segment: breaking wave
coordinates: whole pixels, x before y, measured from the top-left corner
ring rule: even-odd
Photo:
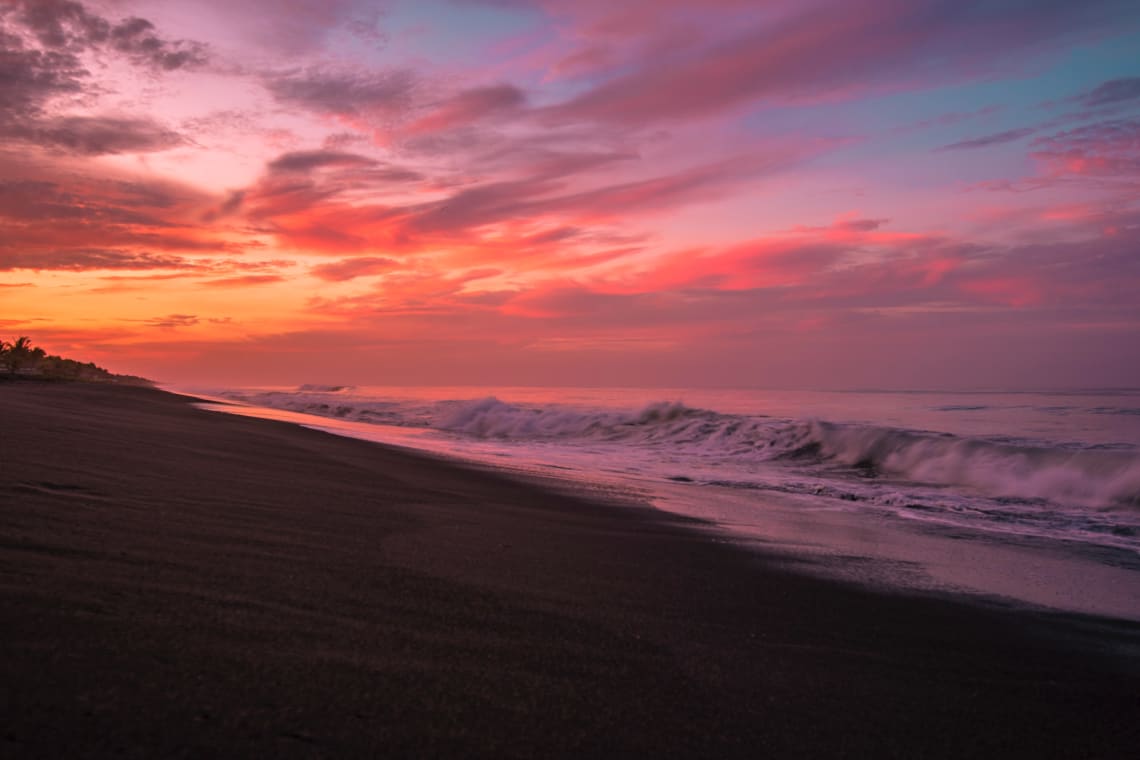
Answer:
[[[1054,503],[1093,508],[1140,507],[1140,453],[1133,448],[1050,446],[869,425],[722,413],[664,400],[633,411],[554,405],[515,405],[493,397],[470,400],[416,401],[354,398],[345,386],[324,386],[317,390],[237,395],[242,401],[307,413],[389,425],[431,428],[457,436],[517,443],[604,444],[635,448],[639,453],[670,461],[715,462],[722,468],[770,463],[774,466],[796,467],[906,484],[952,488],[992,499],[1042,500]]]
[[[1133,451],[1032,447],[939,434],[876,427],[813,422],[809,423],[808,446],[817,446],[821,458],[911,482],[967,488],[986,496],[1000,498],[1038,499],[1092,507],[1125,505],[1140,506],[1140,457]]]
[[[586,439],[671,448],[703,456],[714,455],[728,459],[775,460],[787,459],[810,460],[856,468],[871,476],[884,476],[922,484],[967,487],[989,497],[1039,499],[1091,506],[1140,505],[1140,455],[1133,451],[1033,447],[933,433],[875,426],[722,414],[669,402],[653,403],[634,413],[594,412],[514,406],[492,397],[463,404],[441,419],[437,427],[473,436],[509,439]]]

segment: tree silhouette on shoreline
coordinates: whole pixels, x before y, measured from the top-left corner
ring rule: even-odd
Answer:
[[[134,376],[114,374],[103,368],[89,362],[85,363],[46,353],[42,348],[33,346],[29,336],[20,336],[11,342],[0,340],[0,379],[10,379],[32,377],[53,380],[64,380],[90,382],[108,382],[138,385],[151,385],[150,381]]]
[[[18,373],[21,368],[28,366],[38,367],[39,363],[46,357],[46,353],[40,348],[33,348],[29,336],[20,336],[14,342],[6,343],[0,340],[0,360],[5,360],[11,372]]]

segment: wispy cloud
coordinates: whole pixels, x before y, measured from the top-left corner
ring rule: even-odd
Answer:
[[[186,268],[190,263],[183,257],[148,253],[138,253],[122,250],[85,248],[39,251],[33,253],[7,250],[0,246],[0,270],[62,270],[79,271],[105,269],[125,269],[134,270]]]
[[[311,273],[322,280],[340,282],[381,273],[390,270],[399,264],[395,259],[381,257],[357,257],[321,265],[312,268]]]
[[[197,315],[181,314],[171,314],[163,317],[157,317],[147,320],[146,324],[152,327],[163,329],[172,329],[196,326],[201,320]]]
[[[184,139],[179,134],[152,120],[136,118],[103,116],[94,117],[78,116],[68,116],[43,119],[27,125],[15,125],[9,132],[10,136],[23,139],[41,146],[87,156],[105,155],[125,153],[143,153],[166,150],[184,143]]]
[[[1096,176],[1112,176],[1134,179],[1140,175],[1140,119],[1121,119],[1102,122],[1038,138],[1032,143],[1032,155],[1046,164],[1053,173]]]
[[[301,108],[321,114],[353,118],[390,119],[402,116],[412,102],[418,83],[418,77],[409,69],[372,70],[319,67],[283,71],[267,75],[264,83],[269,92],[282,104]]]
[[[1110,105],[1115,105],[1140,100],[1140,77],[1127,77],[1106,81],[1080,97],[1079,101],[1089,107],[1098,107]]]
[[[936,0],[900,3],[895,0],[873,0],[860,4],[828,2],[807,5],[779,3],[754,17],[739,16],[731,33],[709,37],[701,34],[699,25],[678,36],[667,24],[670,14],[649,9],[622,17],[620,9],[592,19],[585,36],[592,42],[599,35],[623,37],[627,44],[651,35],[667,34],[672,45],[645,44],[643,57],[623,67],[630,69],[547,111],[550,120],[598,120],[623,123],[647,123],[709,116],[746,105],[786,103],[804,99],[850,98],[859,93],[903,87],[914,88],[970,79],[1023,49],[1108,25],[1125,7],[1119,0],[1096,0],[1086,3],[993,4],[978,0],[949,4]],[[919,76],[914,66],[939,59],[941,74],[927,68]],[[1008,28],[1018,28],[1018,35],[1008,35]]]
[[[285,278],[279,275],[269,274],[263,274],[261,275],[243,275],[232,277],[213,279],[202,281],[201,285],[212,288],[242,288],[272,284],[282,282]]]
[[[506,114],[521,108],[526,100],[525,94],[517,87],[507,84],[495,85],[464,90],[439,103],[429,105],[427,113],[412,124],[409,129],[412,133],[431,132],[461,126],[466,126],[489,116]]]
[[[951,151],[977,149],[1006,144],[1020,140],[1038,131],[1033,128],[1020,128],[960,141],[943,146],[936,150],[941,151]]]

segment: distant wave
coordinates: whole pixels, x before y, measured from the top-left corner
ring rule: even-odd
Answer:
[[[1095,407],[1088,410],[1091,414],[1117,415],[1140,416],[1140,407]]]

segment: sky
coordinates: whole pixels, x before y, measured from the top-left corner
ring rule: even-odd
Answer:
[[[301,383],[941,389],[1140,386],[1140,6],[1133,0],[147,0],[0,0],[0,338],[26,335],[48,351],[174,384],[281,385]]]

